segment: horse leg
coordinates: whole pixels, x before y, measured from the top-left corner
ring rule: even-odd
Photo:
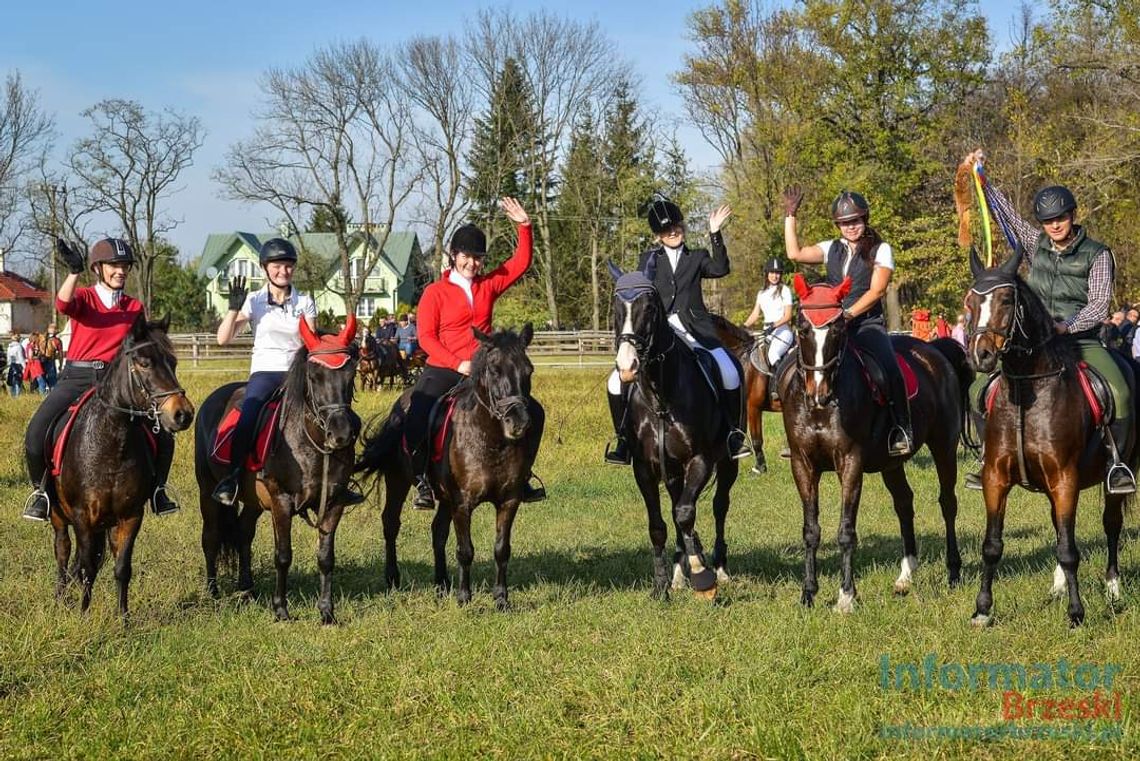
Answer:
[[[120,616],[125,622],[128,616],[128,589],[133,573],[132,561],[134,544],[140,528],[142,519],[140,515],[122,518],[111,531],[111,546],[115,559],[114,575],[116,580],[118,596],[118,609]]]
[[[385,487],[385,504],[382,514],[382,519],[385,548],[385,580],[388,591],[396,589],[400,584],[400,575],[397,556],[397,541],[401,525],[401,518],[404,501],[411,486],[410,482],[394,468],[384,475]]]
[[[987,479],[983,471],[984,497],[986,505],[986,529],[982,547],[983,569],[980,589],[976,599],[975,612],[971,620],[972,624],[979,627],[991,624],[993,603],[992,585],[996,570],[1003,553],[1003,541],[1002,537],[1007,500],[1010,488],[1008,477],[1002,479],[1005,483],[990,485],[998,479]]]
[[[913,580],[913,574],[918,568],[917,550],[914,527],[914,518],[913,491],[909,485],[902,466],[882,471],[882,478],[891,496],[894,509],[898,518],[903,545],[903,554],[900,573],[894,584],[895,594],[904,595],[909,593]]]
[[[474,549],[470,532],[471,513],[472,507],[466,504],[459,504],[453,511],[452,518],[456,535],[456,556],[458,571],[456,598],[459,605],[466,605],[472,600],[471,581],[471,567],[474,556]]]
[[[336,624],[332,594],[332,575],[335,563],[335,538],[336,530],[343,513],[343,506],[330,506],[318,527],[319,533],[319,541],[317,557],[317,562],[320,575],[320,590],[317,606],[323,625],[332,625]]]
[[[503,611],[508,610],[507,567],[511,554],[511,531],[519,503],[519,499],[510,499],[497,507],[496,518],[496,537],[494,549],[494,554],[496,565],[496,578],[493,595],[497,609]]]
[[[673,505],[674,520],[681,533],[690,569],[690,586],[700,596],[709,599],[715,598],[717,590],[717,577],[714,571],[706,567],[703,549],[698,535],[695,529],[697,499],[710,478],[712,469],[706,458],[701,455],[690,460],[685,469],[684,485],[679,499]]]
[[[960,582],[961,557],[956,534],[956,520],[958,509],[958,502],[954,485],[957,479],[957,438],[951,438],[939,446],[928,441],[928,446],[934,458],[939,485],[939,502],[944,522],[946,534],[946,565],[948,576],[948,583],[951,588],[956,587]]]
[[[686,555],[682,528],[677,522],[675,513],[671,511],[674,529],[675,545],[672,561],[672,574],[671,587],[672,591],[679,591],[685,588],[688,583],[687,577],[690,571]],[[666,489],[669,496],[671,505],[675,505],[681,498],[681,493],[684,482],[678,478],[666,482]]]
[[[849,456],[838,468],[841,485],[841,508],[837,542],[841,552],[841,568],[840,591],[835,607],[836,612],[849,613],[854,611],[856,595],[853,570],[853,561],[857,543],[857,517],[863,480],[862,462],[856,462]],[[913,525],[911,531],[913,536]]]
[[[94,580],[102,557],[102,549],[106,541],[105,532],[94,532],[77,528],[76,534],[77,544],[77,558],[79,565],[79,577],[81,584],[81,599],[80,610],[85,613],[90,605]]]
[[[207,590],[211,597],[215,599],[221,597],[217,579],[217,561],[221,548],[221,541],[218,511],[221,507],[204,488],[199,488],[200,510],[203,522],[201,538],[201,545],[204,555],[206,570],[206,584]]]
[[[278,498],[274,500],[271,512],[274,530],[276,582],[272,600],[275,616],[278,621],[290,620],[287,601],[287,581],[292,559],[291,536],[291,509]]]
[[[713,565],[718,582],[722,583],[730,580],[727,571],[727,546],[725,538],[725,521],[730,505],[730,491],[738,476],[739,470],[739,462],[730,458],[724,458],[717,464],[717,483],[712,505],[714,514],[716,536],[714,544]]]
[[[801,604],[806,607],[812,607],[818,590],[818,583],[816,565],[818,548],[820,543],[821,531],[819,523],[819,486],[820,472],[802,456],[794,456],[791,462],[793,474],[802,502],[803,522],[802,532],[805,551],[805,562],[801,598]]]
[[[1069,603],[1068,611],[1070,626],[1076,627],[1082,625],[1085,615],[1085,611],[1079,595],[1077,572],[1080,559],[1075,537],[1075,521],[1078,493],[1076,474],[1069,478],[1062,477],[1050,495],[1053,510],[1057,519],[1057,534],[1056,553],[1058,562],[1064,574],[1068,589]]]
[[[54,548],[57,565],[57,580],[55,588],[55,596],[57,600],[62,598],[70,582],[75,579],[68,567],[71,554],[71,539],[68,527],[60,521],[54,525]]]
[[[669,577],[664,552],[667,535],[667,528],[661,512],[659,484],[651,466],[635,458],[633,464],[635,479],[647,510],[649,536],[653,550],[653,583],[652,596],[657,599],[668,600],[669,590]]]
[[[767,395],[768,377],[749,366],[748,374],[753,376],[752,381],[748,383],[747,408],[748,427],[755,456],[755,463],[752,469],[754,473],[763,474],[767,472],[766,461],[763,448],[762,410]]]
[[[449,538],[452,520],[450,503],[440,500],[432,524],[432,538],[434,562],[435,582],[437,594],[441,599],[449,594],[452,585],[450,576],[447,569],[446,554],[446,545]]]
[[[1108,557],[1105,577],[1106,587],[1106,594],[1110,605],[1114,606],[1122,601],[1121,583],[1119,578],[1118,559],[1119,542],[1123,521],[1123,507],[1124,497],[1120,495],[1106,495],[1105,508],[1102,516],[1102,520],[1106,536]]]

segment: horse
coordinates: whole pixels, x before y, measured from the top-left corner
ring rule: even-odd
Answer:
[[[530,394],[533,367],[525,352],[533,337],[533,326],[528,322],[519,333],[498,330],[489,336],[472,328],[480,345],[472,360],[471,374],[438,403],[428,439],[435,445],[429,460],[428,477],[439,503],[432,524],[435,582],[438,594],[445,597],[452,587],[444,553],[453,522],[457,541],[458,584],[455,597],[461,606],[471,602],[470,570],[474,555],[470,528],[472,511],[482,502],[491,502],[496,508],[496,538],[494,548],[496,571],[493,598],[498,610],[508,610],[507,568],[511,553],[511,533],[514,520],[542,438],[545,416],[543,408]],[[410,454],[403,440],[403,421],[414,391],[405,391],[384,424],[374,436],[367,436],[357,470],[385,481],[385,502],[382,518],[385,547],[385,578],[388,589],[399,587],[400,579],[396,547],[403,505],[414,478]]]
[[[377,354],[377,345],[375,339],[368,337],[360,347],[360,356],[357,369],[357,378],[360,383],[361,390],[376,390],[379,380],[379,362]]]
[[[851,287],[849,278],[838,286],[808,285],[798,273],[793,282],[801,301],[797,322],[796,366],[779,380],[783,419],[791,453],[791,468],[802,503],[805,562],[801,603],[810,608],[817,592],[816,555],[820,540],[819,511],[819,481],[823,471],[836,471],[841,486],[841,510],[838,539],[841,555],[841,587],[835,609],[846,614],[854,610],[856,595],[852,562],[857,542],[856,525],[864,474],[879,472],[892,498],[903,541],[901,572],[894,585],[895,594],[908,594],[918,562],[914,525],[914,498],[903,465],[907,458],[888,457],[887,442],[891,421],[886,406],[877,404],[863,369],[871,357],[849,350],[848,327],[840,303]],[[939,482],[939,502],[946,529],[946,567],[951,587],[960,581],[961,561],[956,534],[957,499],[955,493],[957,466],[956,449],[965,420],[965,399],[973,376],[961,347],[948,338],[928,344],[906,336],[891,336],[897,354],[905,358],[917,378],[917,393],[911,401],[915,452],[925,444],[933,458]]]
[[[150,323],[140,314],[102,378],[74,415],[60,461],[55,463],[58,475],[51,475],[48,493],[58,495],[51,513],[58,576],[55,593],[60,599],[71,582],[82,583],[81,610],[87,612],[95,579],[108,543],[115,559],[114,570],[118,595],[118,612],[124,620],[128,615],[128,589],[132,574],[133,548],[143,520],[144,506],[157,487],[154,469],[153,437],[164,431],[171,433],[188,429],[194,417],[194,408],[174,374],[177,362],[168,334],[169,318]],[[77,548],[72,562],[70,531],[74,531]]]
[[[382,386],[385,379],[387,380],[389,389],[394,389],[397,376],[403,381],[404,385],[408,385],[409,378],[404,358],[401,356],[396,344],[390,341],[379,341],[377,349],[377,385]]]
[[[734,324],[720,315],[711,314],[718,338],[726,348],[736,356],[744,369],[745,399],[749,432],[755,456],[755,462],[751,470],[758,475],[768,472],[763,448],[762,411],[779,412],[783,409],[780,400],[772,394],[772,378],[775,368],[760,370],[751,359],[753,352],[757,350],[763,364],[767,367],[768,336],[757,341],[748,330]]]
[[[331,579],[334,566],[335,534],[345,506],[339,499],[349,481],[354,463],[354,445],[360,429],[360,420],[351,407],[359,352],[354,340],[357,319],[351,313],[341,333],[316,336],[303,318],[298,324],[303,346],[296,353],[285,380],[270,450],[260,475],[246,469],[238,491],[241,509],[216,502],[210,495],[231,466],[215,462],[211,454],[219,426],[230,410],[241,407],[245,383],[231,383],[214,390],[202,404],[196,428],[195,465],[203,523],[201,543],[205,557],[207,590],[218,598],[217,560],[223,549],[238,556],[238,593],[246,597],[252,593],[251,548],[258,519],[263,511],[270,511],[274,532],[276,586],[271,600],[276,620],[288,620],[287,581],[292,559],[291,527],[293,515],[300,515],[320,532],[317,559],[321,580],[317,606],[323,625],[335,624]]]
[[[624,273],[612,262],[608,265],[616,283],[611,312],[615,328],[616,366],[622,382],[631,384],[623,430],[630,444],[635,479],[647,509],[650,539],[653,547],[653,597],[667,601],[670,587],[682,589],[687,566],[690,585],[697,596],[713,600],[717,593],[718,583],[727,581],[727,546],[724,536],[731,489],[738,476],[739,463],[729,456],[725,440],[734,421],[730,421],[722,408],[715,382],[703,371],[696,354],[678,339],[669,325],[661,297],[648,279],[638,272]],[[716,486],[712,504],[716,534],[711,569],[695,528],[697,500],[715,472]],[[676,542],[671,582],[664,555],[667,527],[661,516],[660,484],[663,480],[671,500]]]
[[[968,357],[975,369],[986,374],[1001,368],[984,431],[982,480],[986,512],[986,528],[982,551],[984,566],[972,624],[984,627],[992,622],[992,582],[1003,551],[1002,530],[1009,491],[1017,484],[1048,494],[1056,537],[1056,558],[1052,594],[1058,598],[1067,592],[1069,625],[1078,627],[1086,616],[1078,588],[1077,571],[1080,558],[1075,537],[1075,520],[1080,491],[1101,483],[1108,461],[1096,423],[1085,400],[1077,370],[1079,355],[1075,342],[1056,335],[1054,320],[1036,295],[1017,274],[1021,251],[997,267],[986,269],[972,250],[970,260],[974,282],[965,300],[969,316]],[[1108,600],[1115,604],[1121,600],[1118,551],[1126,495],[1105,493],[1102,521],[1107,540],[1108,559],[1105,577]],[[1138,451],[1134,426],[1129,428],[1124,440],[1118,440],[1122,457],[1136,470]]]

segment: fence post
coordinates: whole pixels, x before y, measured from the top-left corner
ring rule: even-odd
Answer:
[[[196,334],[192,336],[192,364],[196,369],[199,365],[199,344],[198,337]]]

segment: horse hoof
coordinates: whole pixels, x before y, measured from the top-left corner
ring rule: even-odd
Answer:
[[[668,587],[666,586],[659,587],[655,586],[651,593],[651,599],[665,603],[669,602],[670,597]]]
[[[751,472],[757,475],[765,475],[768,471],[766,465],[762,464],[756,464],[751,467]]]
[[[718,567],[715,572],[718,584],[726,583],[730,581],[730,577],[724,569],[723,567]]]
[[[909,594],[912,585],[910,581],[896,581],[894,584],[894,592],[896,596],[905,596]]]
[[[675,563],[673,569],[673,574],[671,582],[671,586],[672,590],[677,591],[684,589],[687,583],[681,563]]]
[[[321,620],[322,626],[337,626],[338,622],[334,615],[330,613],[326,615],[322,613]]]
[[[850,614],[854,612],[855,608],[855,593],[841,592],[833,608],[833,611],[844,614]]]
[[[1083,608],[1075,611],[1071,611],[1069,614],[1069,625],[1070,629],[1075,629],[1080,627],[1083,625],[1085,617],[1085,612]]]
[[[975,615],[971,618],[970,622],[973,627],[978,629],[987,628],[993,624],[993,619],[992,615],[979,613],[975,613]]]
[[[708,601],[713,601],[717,598],[718,588],[714,585],[713,587],[703,590],[694,589],[693,593],[696,598]]]
[[[275,611],[275,620],[278,622],[290,622],[293,620],[287,610],[283,609],[279,609]]]
[[[1106,581],[1105,589],[1107,598],[1110,603],[1115,604],[1122,602],[1123,598],[1119,577],[1111,580]]]
[[[471,603],[472,599],[472,592],[460,590],[456,595],[456,600],[459,606],[465,606]]]
[[[690,575],[690,584],[695,592],[704,592],[711,589],[715,591],[717,580],[716,574],[707,567],[698,572]]]
[[[814,593],[806,591],[801,592],[801,598],[800,602],[803,607],[808,608],[812,608],[814,605]]]
[[[510,604],[507,598],[504,597],[495,599],[495,604],[497,611],[504,613],[509,612],[510,608]]]

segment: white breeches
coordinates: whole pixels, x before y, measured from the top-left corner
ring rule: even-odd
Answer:
[[[792,344],[794,339],[792,332],[787,326],[782,326],[771,335],[767,352],[767,359],[770,367],[774,370],[782,357],[785,355]]]
[[[678,315],[674,313],[668,317],[668,323],[678,337],[685,341],[689,347],[708,351],[717,363],[723,386],[725,390],[734,390],[740,386],[741,379],[736,366],[725,349],[721,346],[711,350],[705,349],[685,328]]]

